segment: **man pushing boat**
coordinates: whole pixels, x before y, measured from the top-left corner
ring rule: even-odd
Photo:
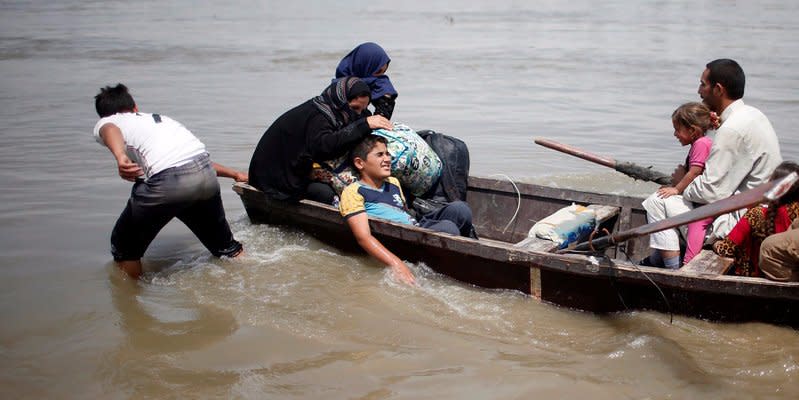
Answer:
[[[141,258],[154,237],[171,219],[177,217],[198,237],[206,248],[215,256],[237,257],[243,253],[243,246],[234,239],[225,217],[217,176],[232,178],[238,182],[247,182],[246,174],[210,161],[205,145],[180,123],[164,115],[140,112],[126,86],[121,83],[113,87],[105,86],[95,97],[95,107],[100,119],[94,127],[93,133],[97,141],[108,148],[116,160],[120,177],[134,183],[127,205],[114,226],[111,236],[111,252],[118,267],[135,279],[142,274]]]

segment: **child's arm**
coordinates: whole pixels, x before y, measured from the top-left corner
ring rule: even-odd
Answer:
[[[108,148],[118,163],[118,172],[121,178],[133,182],[140,176],[144,174],[139,165],[134,162],[127,156],[126,149],[126,144],[119,127],[112,123],[106,123],[99,129],[99,134],[103,142]]]
[[[368,221],[367,213],[363,212],[358,214],[350,216],[346,220],[359,245],[369,254],[385,265],[391,267],[396,277],[409,284],[414,284],[415,280],[412,273],[403,261],[383,246],[371,233]]]
[[[705,168],[698,166],[691,166],[679,182],[673,187],[661,187],[658,191],[658,193],[661,198],[665,198],[669,197],[673,195],[677,195],[682,194],[685,189],[694,179],[702,174]]]
[[[671,180],[670,184],[675,187],[685,175],[687,171],[684,165],[681,164],[676,167],[671,176]]]

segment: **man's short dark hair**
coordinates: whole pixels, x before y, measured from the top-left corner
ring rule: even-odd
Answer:
[[[712,86],[719,82],[725,88],[729,97],[733,100],[741,99],[744,95],[745,79],[745,73],[736,61],[729,59],[718,59],[708,63],[706,66],[709,72],[708,77],[709,82]]]
[[[377,143],[382,143],[387,145],[387,141],[385,137],[369,134],[364,138],[355,146],[351,152],[350,159],[352,162],[356,157],[361,159],[366,160],[368,153],[375,147]]]
[[[113,87],[109,86],[100,89],[100,93],[95,96],[95,105],[98,115],[102,118],[121,112],[132,112],[135,107],[135,103],[126,86],[120,83]]]

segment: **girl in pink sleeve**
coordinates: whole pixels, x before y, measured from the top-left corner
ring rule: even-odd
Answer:
[[[682,146],[691,145],[684,165],[680,165],[673,176],[672,185],[661,187],[657,192],[658,197],[666,199],[671,196],[681,195],[686,187],[697,177],[703,173],[712,143],[711,139],[705,135],[706,130],[718,128],[718,117],[703,104],[696,102],[690,102],[680,106],[672,113],[672,121],[674,129],[674,135]],[[684,263],[688,263],[701,249],[704,242],[706,229],[713,221],[713,217],[694,222],[687,226],[686,250],[684,257]],[[659,257],[669,267],[674,267],[675,253],[661,250],[654,250],[660,252]],[[676,255],[677,266],[679,266],[679,251]]]

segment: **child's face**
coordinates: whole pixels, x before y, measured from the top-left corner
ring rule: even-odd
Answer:
[[[697,133],[698,128],[694,127],[685,127],[673,120],[674,135],[683,146],[691,144],[699,137]]]
[[[360,172],[362,174],[370,177],[373,179],[385,179],[389,177],[391,173],[391,157],[385,144],[378,141],[373,148],[369,152],[366,157],[367,158],[361,162],[363,167]]]

